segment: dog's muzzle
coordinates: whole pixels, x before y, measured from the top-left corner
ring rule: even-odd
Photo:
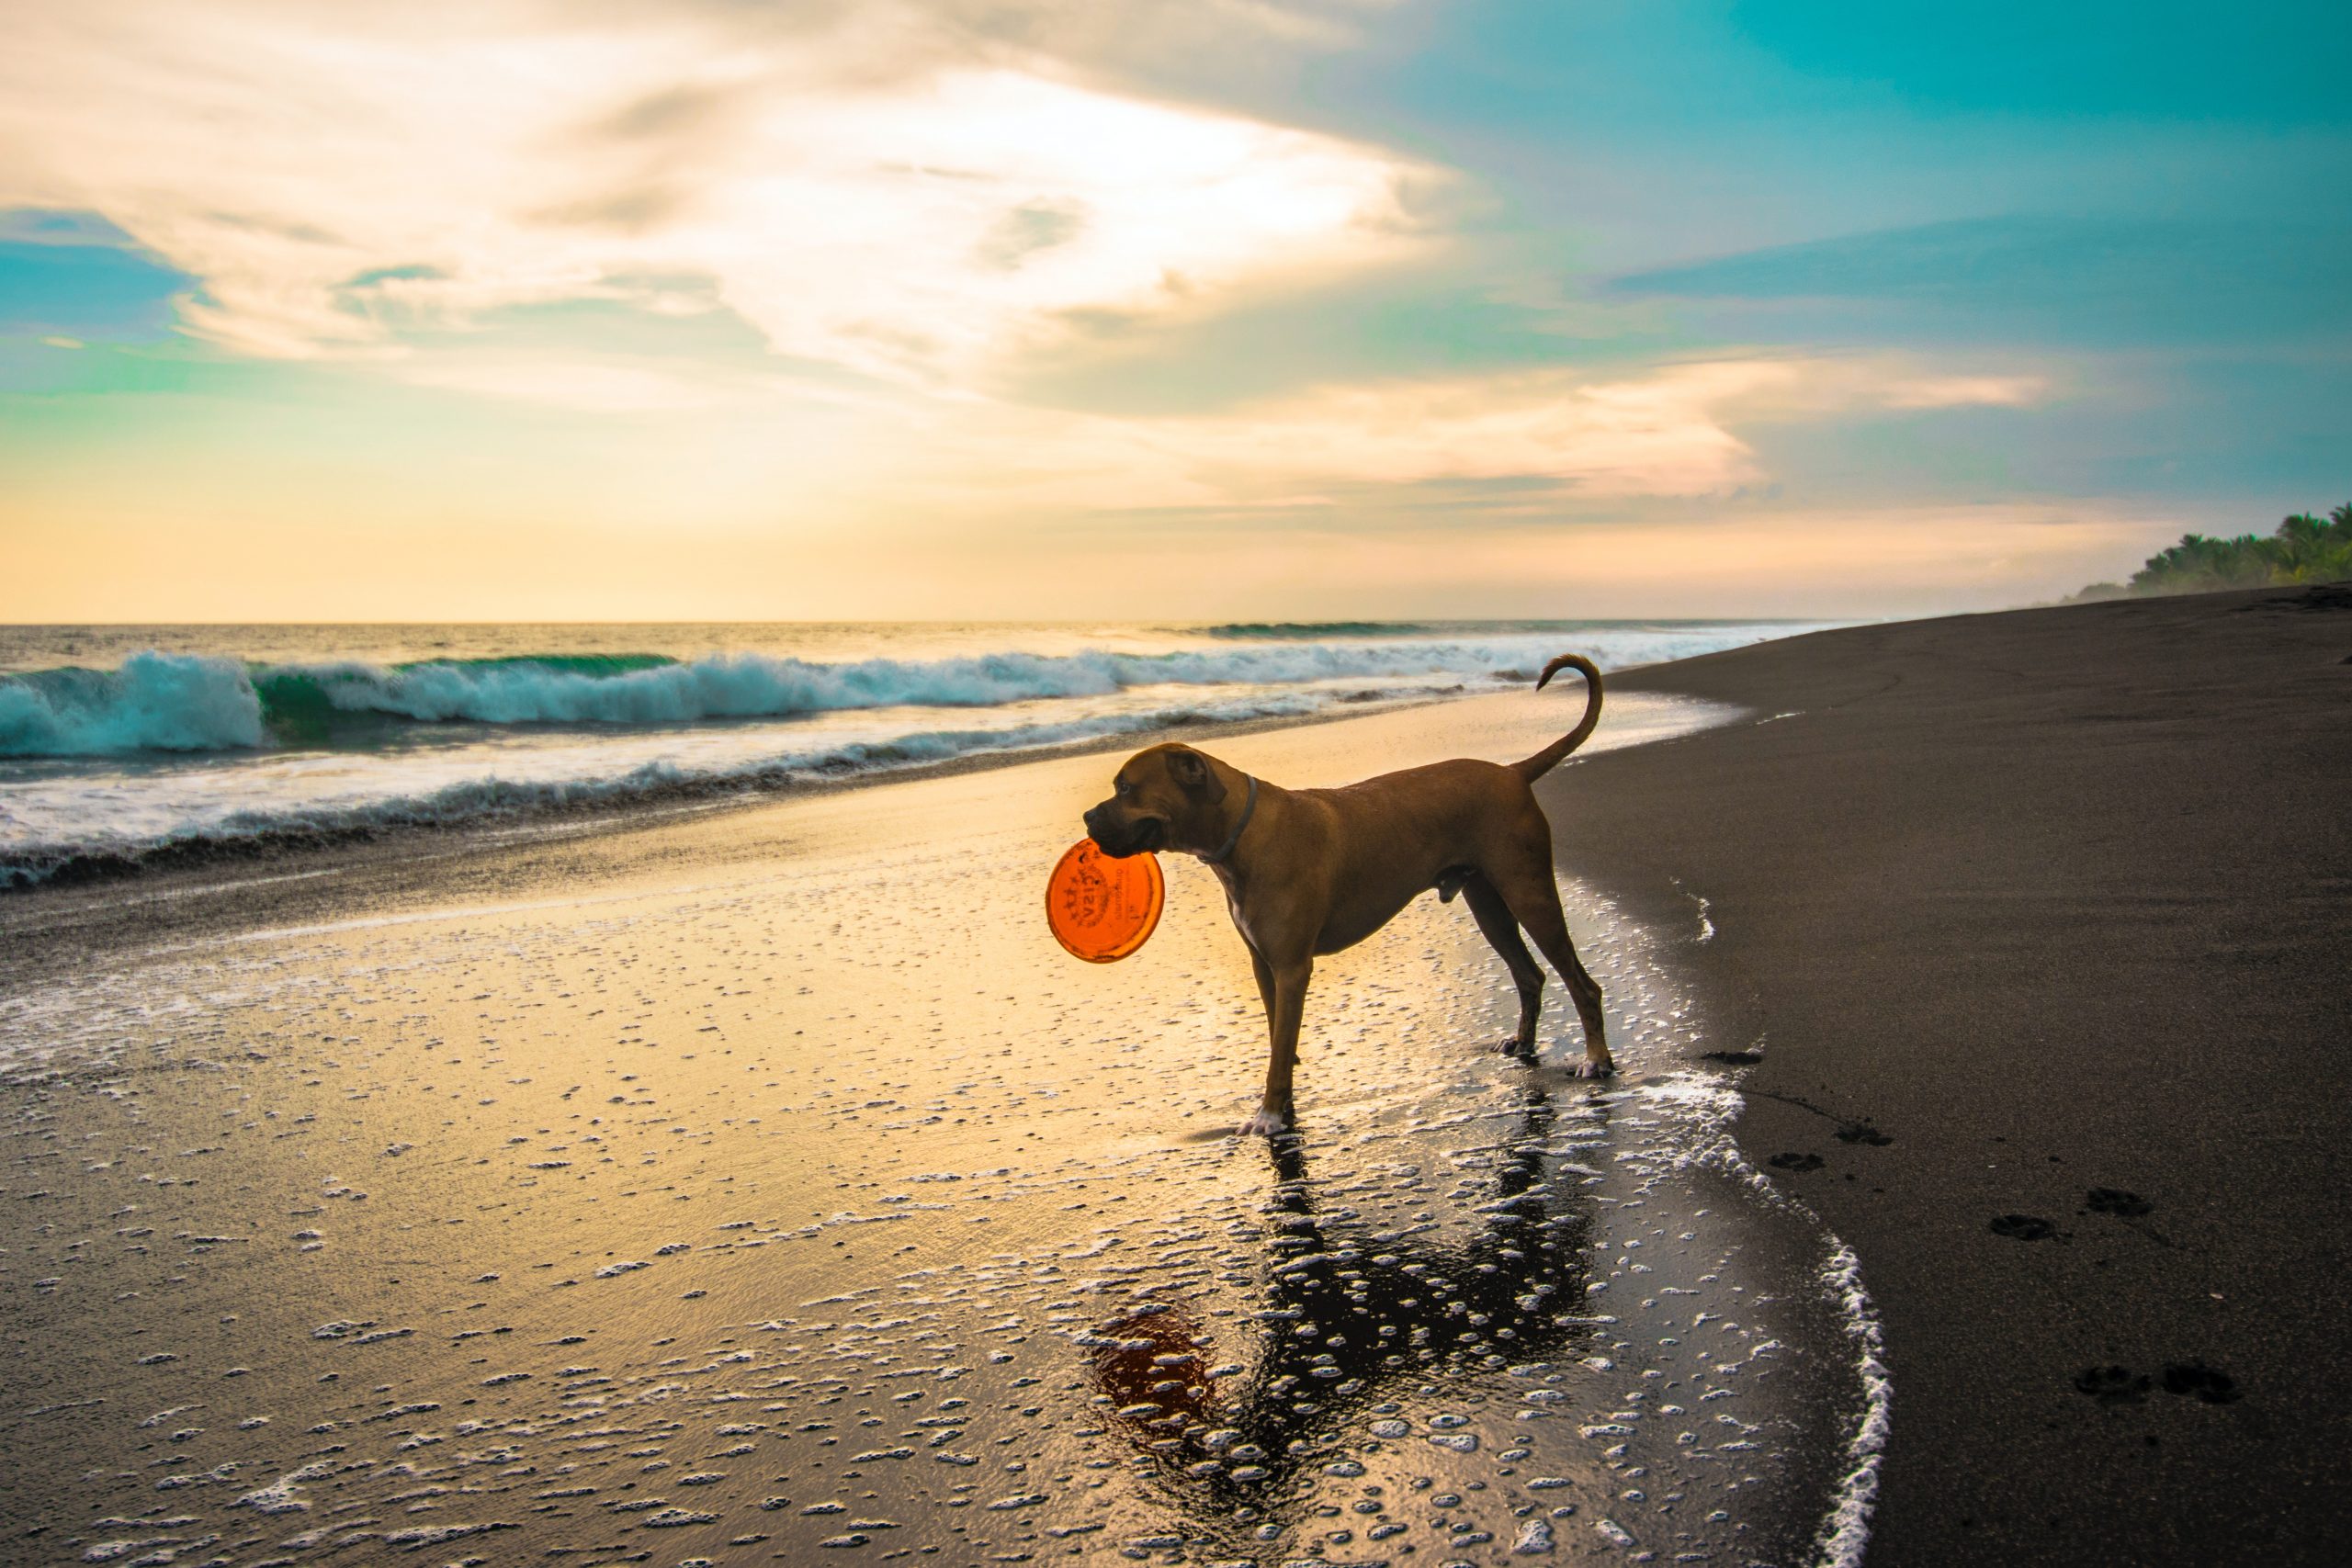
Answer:
[[[1106,803],[1084,813],[1083,820],[1090,836],[1104,854],[1115,860],[1159,849],[1164,841],[1165,827],[1158,818],[1145,818],[1136,822],[1125,819]]]

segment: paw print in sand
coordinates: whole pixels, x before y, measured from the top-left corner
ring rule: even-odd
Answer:
[[[2010,1213],[1997,1216],[1991,1221],[1988,1227],[1995,1235],[2023,1241],[2034,1241],[2048,1238],[2057,1234],[2055,1225],[2046,1219],[2033,1215]]]

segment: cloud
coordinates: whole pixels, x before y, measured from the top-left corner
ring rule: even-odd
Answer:
[[[1921,410],[1977,406],[2020,408],[2041,401],[2049,389],[2045,378],[2036,376],[1929,376],[1895,382],[1885,388],[1884,403],[1889,409]]]
[[[1000,503],[1010,488],[1035,505],[1115,510],[1325,505],[1333,496],[1392,487],[1484,485],[1526,505],[1567,493],[1583,499],[1722,497],[1772,479],[1739,428],[1764,423],[1817,421],[1860,411],[2024,406],[2047,395],[2039,377],[1933,374],[1902,358],[1752,357],[1693,362],[1604,376],[1566,368],[1325,386],[1214,414],[1109,417],[999,405],[962,410],[924,428],[918,448],[898,459],[942,508]]]
[[[724,393],[707,378],[684,376],[653,367],[594,361],[532,360],[479,361],[458,357],[435,356],[401,366],[399,378],[411,384],[497,399],[548,405],[590,412],[626,414],[713,408],[723,400]]]
[[[1162,314],[1261,279],[1346,273],[1412,243],[1407,188],[1430,174],[1379,150],[1271,123],[1133,96],[1030,43],[1065,6],[919,5],[901,0],[775,13],[690,5],[323,6],[247,0],[195,7],[150,0],[101,0],[17,16],[0,68],[0,205],[94,210],[201,286],[181,312],[187,330],[243,354],[284,357],[397,355],[413,326],[460,327],[508,307],[586,299],[644,302],[636,277],[698,277],[781,353],[931,386],[965,386],[1023,346],[1052,340],[1081,311]],[[1329,25],[1312,9],[1238,7],[1261,39]],[[1171,29],[1171,7],[1113,3],[1102,10]]]
[[[2285,217],[2254,221],[2018,216],[1908,226],[1754,251],[1621,276],[1606,287],[1612,298],[1667,297],[1751,307],[1753,322],[1782,321],[1802,333],[1838,325],[1876,337],[2015,337],[2045,344],[2200,343],[2221,338],[2302,340],[2314,331],[2352,328],[2352,225]]]
[[[863,383],[831,384],[749,367],[622,355],[597,359],[470,350],[460,342],[390,367],[408,384],[623,420],[649,473],[676,487],[686,466],[720,512],[761,516],[785,496],[798,525],[857,518],[881,525],[927,519],[1010,546],[1007,530],[1049,536],[1208,514],[1254,516],[1269,528],[1329,528],[1337,519],[1367,535],[1442,525],[1448,535],[1470,522],[1650,514],[1663,502],[1754,502],[1786,479],[1758,438],[1767,431],[1819,432],[1856,414],[2027,406],[2050,395],[2034,376],[1944,373],[1899,356],[1724,358],[1600,372],[1561,368],[1333,383],[1203,413],[1091,413],[966,396],[909,398]]]
[[[1918,614],[2060,597],[2178,534],[2178,520],[2107,503],[2023,500],[1967,506],[1839,508],[1704,505],[1642,518],[1556,518],[1538,527],[1469,521],[1437,535],[1419,529],[1379,535],[1305,527],[1271,533],[1252,519],[1197,521],[1103,539],[1090,564],[1106,580],[1149,585],[1169,614],[1366,615],[1769,615]],[[1244,548],[1253,563],[1246,583],[1233,582],[1228,562]],[[956,565],[967,578],[989,564],[967,559]],[[1024,563],[1003,562],[993,570],[1015,578]]]

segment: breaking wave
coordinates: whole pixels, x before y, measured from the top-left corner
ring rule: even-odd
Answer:
[[[0,679],[0,756],[104,755],[140,750],[187,751],[260,747],[267,742],[261,701],[242,663],[231,660],[147,651],[133,655],[114,671],[69,668]]]
[[[112,671],[68,668],[0,678],[0,757],[107,756],[140,751],[217,751],[298,746],[367,747],[401,739],[403,727],[419,723],[652,728],[897,706],[969,708],[1106,694],[1153,685],[1284,687],[1336,679],[1516,678],[1538,667],[1557,638],[1531,636],[1418,641],[1291,641],[1289,633],[1332,635],[1339,627],[1225,631],[1269,638],[1263,646],[1150,653],[1091,650],[1055,655],[1014,652],[922,660],[882,659],[831,663],[750,652],[683,661],[659,655],[520,657],[379,665],[358,661],[268,667],[212,656],[138,653]],[[1582,635],[1576,641],[1607,664],[1680,657],[1736,641],[1713,627],[1706,632],[1615,634],[1624,649],[1612,656],[1611,633]]]
[[[1195,724],[1308,716],[1359,703],[1423,700],[1528,682],[1552,654],[1575,649],[1610,670],[1708,652],[1790,632],[1778,624],[1588,625],[1322,623],[1162,632],[1140,649],[1063,644],[1053,651],[939,643],[901,657],[798,657],[796,651],[452,655],[396,663],[334,656],[323,633],[317,654],[265,664],[210,651],[138,651],[109,669],[60,667],[0,677],[0,888],[422,827],[705,799]],[[1058,633],[1008,629],[1005,640]]]
[[[268,788],[215,774],[228,788],[202,789],[202,775],[182,778],[180,789],[148,808],[86,819],[77,830],[41,834],[11,844],[0,834],[0,889],[244,852],[363,839],[390,829],[461,826],[491,819],[704,800],[940,763],[978,754],[1025,750],[1186,725],[1304,716],[1323,705],[1303,694],[1273,694],[1001,728],[917,731],[877,740],[849,741],[706,763],[665,758],[599,768],[571,752],[548,758],[551,770],[533,774],[526,765],[503,773],[463,765],[447,781],[391,789],[369,776],[339,792],[273,798]]]

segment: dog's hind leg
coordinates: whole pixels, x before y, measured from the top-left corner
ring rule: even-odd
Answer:
[[[1517,922],[1505,900],[1482,875],[1472,874],[1461,883],[1461,890],[1479,928],[1508,967],[1517,989],[1521,1013],[1515,1033],[1501,1048],[1510,1055],[1532,1057],[1535,1052],[1544,978],[1543,969],[1527,949]]]
[[[1566,983],[1581,1022],[1585,1039],[1585,1057],[1577,1069],[1578,1077],[1603,1077],[1614,1073],[1614,1063],[1606,1043],[1601,989],[1581,964],[1571,943],[1547,854],[1534,859],[1532,864],[1487,869],[1485,874],[1515,918]]]
[[[1293,1130],[1294,1112],[1293,1077],[1305,996],[1312,973],[1312,958],[1303,958],[1293,963],[1275,964],[1259,957],[1252,950],[1261,975],[1271,980],[1272,999],[1267,1009],[1270,1039],[1270,1058],[1264,1095],[1259,1111],[1239,1130],[1242,1135],[1273,1135]]]

